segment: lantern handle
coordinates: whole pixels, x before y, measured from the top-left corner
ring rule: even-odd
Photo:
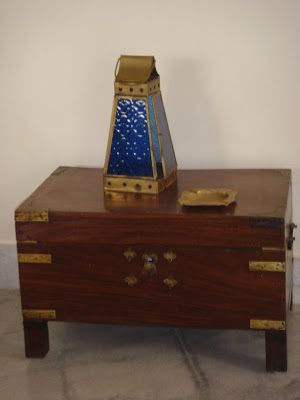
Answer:
[[[152,64],[149,70],[149,72],[146,77],[142,80],[138,82],[131,82],[131,85],[139,85],[139,84],[147,82],[152,73],[155,68],[155,65],[156,61],[154,57],[153,56]],[[114,75],[115,73],[115,79],[117,79],[118,72],[118,68],[120,64],[121,58],[123,56],[120,56],[117,61],[116,63],[115,70]],[[155,69],[156,75],[157,73]],[[121,79],[120,82],[122,82]],[[125,80],[124,82],[126,82]]]
[[[152,73],[152,72],[155,67],[155,58],[153,57],[152,65],[149,71],[149,73],[146,78],[147,79],[145,79],[140,83],[144,83],[147,82]]]

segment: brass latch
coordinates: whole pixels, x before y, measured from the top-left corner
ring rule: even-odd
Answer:
[[[297,229],[297,225],[295,223],[291,223],[289,229],[290,233],[289,231],[288,247],[289,250],[291,250],[293,245],[293,240],[294,242],[295,238],[293,235],[293,232],[296,227]]]

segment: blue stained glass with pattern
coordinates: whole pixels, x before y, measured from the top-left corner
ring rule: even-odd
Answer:
[[[149,138],[146,104],[145,100],[139,99],[122,98],[118,99],[115,122],[107,174],[143,177],[153,177],[153,173],[151,156]]]
[[[160,139],[161,143],[162,152],[164,159],[166,171],[168,175],[176,166],[176,160],[174,152],[171,138],[170,134],[167,120],[162,100],[161,94],[160,94],[154,98],[154,102],[156,113],[158,125],[159,132],[161,133]]]
[[[152,99],[153,94],[148,97],[149,116],[151,133],[152,138],[152,142],[156,160],[157,163],[161,163],[161,155],[159,145],[157,130],[156,123],[153,106]]]

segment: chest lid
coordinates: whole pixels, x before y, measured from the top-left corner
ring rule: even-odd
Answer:
[[[140,243],[193,246],[238,247],[260,248],[265,247],[285,247],[285,220],[289,202],[290,170],[179,170],[176,182],[159,195],[114,192],[104,193],[102,181],[103,169],[94,168],[59,167],[15,211],[17,240],[22,242],[27,241],[58,243],[100,243],[127,244]],[[178,200],[182,192],[194,188],[221,188],[229,188],[237,192],[236,201],[226,207],[181,207]]]

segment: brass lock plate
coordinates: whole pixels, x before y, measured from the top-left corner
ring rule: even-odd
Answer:
[[[142,272],[144,274],[152,275],[157,274],[157,272],[156,263],[158,262],[158,258],[156,254],[154,253],[144,253],[142,257],[144,264]]]

